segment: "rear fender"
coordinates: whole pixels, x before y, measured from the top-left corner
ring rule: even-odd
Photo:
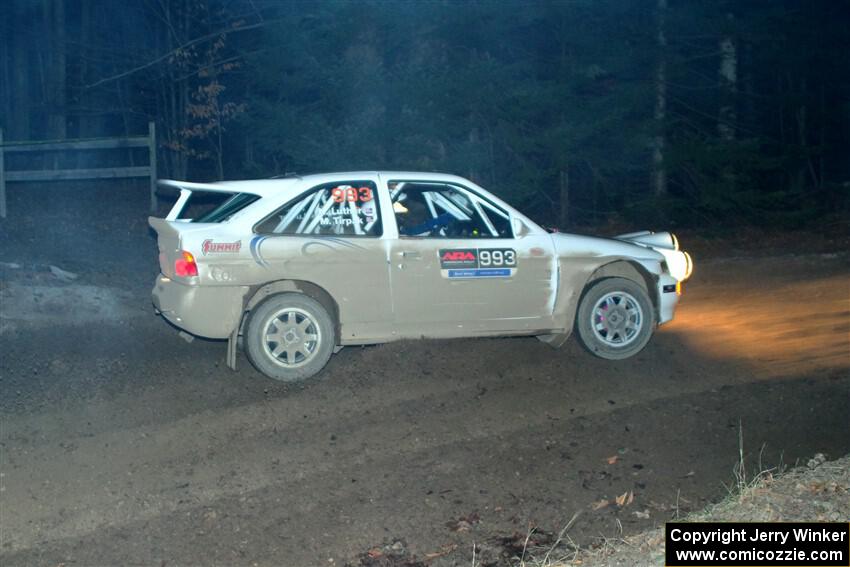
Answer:
[[[248,312],[264,300],[279,293],[301,293],[310,297],[321,303],[333,320],[335,327],[335,342],[339,343],[340,329],[339,307],[337,303],[325,289],[311,282],[300,280],[278,280],[253,288],[246,296],[242,320],[240,327],[240,333],[244,326]]]

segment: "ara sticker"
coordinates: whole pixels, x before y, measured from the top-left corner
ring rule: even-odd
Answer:
[[[462,268],[478,268],[478,258],[476,249],[439,249],[441,269]]]
[[[477,249],[443,249],[439,250],[441,269],[444,277],[453,278],[478,278],[511,277],[517,266],[517,258],[515,250],[506,248],[481,248]]]
[[[230,242],[216,242],[210,239],[208,239],[203,241],[202,250],[203,255],[223,253],[238,253],[241,249],[241,240]]]

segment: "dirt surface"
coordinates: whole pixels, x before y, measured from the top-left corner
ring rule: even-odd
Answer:
[[[724,497],[737,459],[739,426],[752,467],[794,463],[819,452],[835,458],[850,453],[850,259],[844,247],[810,253],[804,246],[761,257],[757,245],[738,258],[699,259],[674,322],[659,329],[649,346],[631,361],[611,362],[590,357],[573,340],[557,351],[531,338],[412,342],[342,350],[316,380],[289,388],[260,376],[240,353],[237,373],[224,367],[225,343],[197,340],[189,344],[151,310],[149,291],[157,270],[155,242],[144,224],[144,195],[127,201],[127,210],[102,221],[82,222],[84,211],[48,207],[37,216],[20,216],[0,225],[0,302],[0,562],[4,565],[467,565],[482,542],[494,549],[483,564],[508,565],[530,526],[555,533],[571,519],[570,536],[581,547],[645,530]],[[10,216],[26,204],[12,193]],[[57,276],[51,265],[78,276]]]

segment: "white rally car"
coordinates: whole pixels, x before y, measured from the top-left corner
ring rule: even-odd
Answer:
[[[380,171],[319,174],[276,179],[201,184],[166,180],[159,184],[180,190],[179,198],[167,216],[148,220],[158,234],[161,273],[152,292],[155,310],[179,328],[202,337],[228,339],[228,364],[234,368],[239,337],[250,360],[262,373],[279,380],[301,380],[322,370],[332,353],[342,346],[381,343],[402,339],[532,335],[559,347],[575,329],[582,344],[591,352],[608,360],[633,356],[647,344],[656,326],[671,320],[685,280],[691,275],[692,262],[671,233],[638,232],[608,239],[549,232],[473,182],[457,176],[437,173]],[[198,193],[218,193],[223,202],[195,218],[187,218]]]

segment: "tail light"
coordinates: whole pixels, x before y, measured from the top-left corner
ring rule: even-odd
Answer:
[[[175,261],[175,275],[179,277],[185,277],[198,276],[198,269],[193,255],[189,252],[185,251],[181,251],[181,257]]]

